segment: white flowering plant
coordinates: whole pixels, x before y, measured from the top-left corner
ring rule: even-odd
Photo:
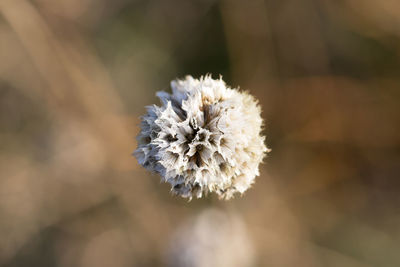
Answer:
[[[235,193],[243,193],[254,183],[255,177],[259,175],[259,165],[269,150],[265,144],[265,137],[261,135],[263,121],[260,115],[261,111],[256,99],[248,93],[229,88],[221,78],[213,79],[210,74],[196,79],[191,76],[187,76],[181,80],[175,80],[171,82],[172,93],[161,91],[157,93],[162,106],[153,105],[147,107],[147,114],[142,117],[141,124],[141,130],[137,138],[138,146],[134,153],[139,163],[147,169],[160,175],[163,181],[170,183],[172,192],[185,198],[201,197],[214,191],[221,199],[231,199]]]

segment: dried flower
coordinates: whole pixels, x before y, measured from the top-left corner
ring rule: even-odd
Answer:
[[[161,174],[163,181],[172,184],[172,192],[185,198],[200,197],[209,192],[216,192],[220,198],[229,199],[237,192],[243,193],[253,184],[255,177],[259,175],[258,167],[268,149],[264,143],[265,137],[260,135],[263,122],[260,116],[260,108],[254,98],[248,93],[229,88],[221,78],[217,80],[212,79],[211,75],[207,75],[198,79],[188,76],[183,80],[175,80],[171,82],[172,94],[161,91],[157,93],[162,103],[161,107],[155,105],[147,107],[147,114],[142,117],[141,131],[137,138],[138,142],[138,147],[134,154],[137,158],[139,163],[149,170]]]
[[[202,211],[194,217],[187,219],[176,227],[166,248],[165,262],[166,266],[175,267],[244,267],[255,266],[257,256],[247,226],[239,214],[216,209],[207,209]]]

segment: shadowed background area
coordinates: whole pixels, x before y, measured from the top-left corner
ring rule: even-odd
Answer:
[[[218,266],[334,267],[400,266],[400,21],[400,1],[348,0],[274,0],[223,0],[149,0],[0,0],[0,266],[81,267],[169,266],[212,266],[207,260],[218,255]],[[213,196],[191,202],[169,195],[169,185],[159,183],[160,178],[145,171],[131,155],[136,146],[135,138],[145,106],[158,102],[154,92],[168,89],[170,80],[190,74],[197,77],[206,73],[221,74],[228,85],[247,90],[259,99],[266,125],[267,144],[272,149],[261,168],[261,175],[251,190],[229,202],[219,201]],[[199,257],[195,265],[190,257]]]

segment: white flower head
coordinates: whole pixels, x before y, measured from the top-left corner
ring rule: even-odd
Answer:
[[[172,94],[163,91],[156,93],[161,101],[161,106],[147,106],[147,114],[142,117],[141,131],[137,138],[138,142],[138,147],[134,154],[137,158],[139,163],[149,170],[161,174],[162,180],[172,185],[171,192],[186,198],[201,197],[209,192],[216,192],[220,198],[229,199],[237,192],[244,193],[254,182],[255,177],[259,175],[259,165],[268,150],[264,143],[265,137],[260,135],[263,123],[260,114],[261,110],[254,97],[245,92],[229,88],[221,78],[216,80],[212,79],[210,74],[197,79],[189,76],[182,80],[175,80],[171,82]]]
[[[166,247],[165,261],[166,266],[173,267],[244,267],[255,266],[256,260],[256,254],[253,243],[250,237],[249,229],[239,214],[216,209],[207,209],[202,211],[194,217],[188,219],[181,223],[172,234],[170,241]]]

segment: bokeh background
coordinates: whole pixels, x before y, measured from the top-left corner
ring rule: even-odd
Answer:
[[[186,266],[214,266],[207,259],[219,266],[331,267],[400,266],[400,2],[395,0],[376,1],[372,0],[263,0],[168,0],[0,0],[0,266],[85,266],[179,266],[175,257],[196,255],[197,260],[187,259]],[[169,194],[169,187],[139,166],[131,153],[135,148],[140,117],[147,105],[158,103],[154,92],[168,89],[170,80],[190,74],[197,77],[211,72],[216,79],[220,73],[229,85],[248,90],[260,100],[266,125],[267,144],[272,150],[261,167],[261,175],[251,190],[231,201],[219,201],[214,197],[189,202]],[[193,253],[186,253],[188,248],[198,245]],[[219,253],[210,254],[210,247]]]

